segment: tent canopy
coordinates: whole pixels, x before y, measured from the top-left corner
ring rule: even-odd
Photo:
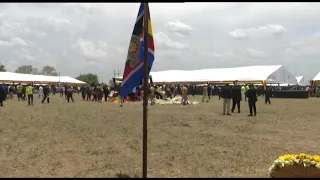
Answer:
[[[50,76],[40,75],[24,74],[8,72],[0,72],[0,82],[5,82],[12,83],[10,82],[25,83],[31,82],[38,83],[42,83],[40,84],[47,83],[56,83],[73,84],[86,84],[86,83],[70,77],[68,76]]]
[[[213,82],[217,83],[226,82],[232,82],[236,80],[243,82],[260,83],[265,80],[270,83],[297,83],[296,78],[281,65],[269,65],[265,66],[248,66],[244,67],[224,68],[209,69],[191,70],[168,70],[164,71],[152,72],[150,74],[154,83],[200,83]]]
[[[313,81],[320,81],[320,71],[313,79]]]

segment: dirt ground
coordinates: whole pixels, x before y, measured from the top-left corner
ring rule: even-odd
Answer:
[[[261,97],[258,102],[258,117],[248,117],[248,110],[247,103],[242,101],[242,110],[241,114],[235,113],[231,116],[221,116],[222,102],[216,97],[209,102],[191,106],[173,105],[156,105],[149,108],[148,177],[268,177],[268,169],[279,154],[304,152],[317,155],[320,151],[320,108],[320,99],[271,99],[272,105],[265,105]],[[34,107],[26,106],[26,102],[17,102],[17,98],[5,102],[5,106],[0,108],[0,177],[115,177],[117,173],[127,174],[132,177],[136,176],[141,177],[142,159],[142,103],[125,104],[122,109],[115,103],[104,103],[84,102],[80,100],[80,96],[75,95],[75,103],[67,103],[65,99],[56,96],[51,97],[51,104],[41,104],[40,99],[36,98]]]

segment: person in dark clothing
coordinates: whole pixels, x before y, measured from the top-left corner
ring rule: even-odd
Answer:
[[[60,97],[63,97],[64,94],[63,87],[60,87],[59,85]]]
[[[92,93],[93,97],[92,101],[97,101],[97,86],[94,86]]]
[[[103,97],[103,90],[101,85],[99,83],[98,86],[97,85],[95,91],[96,97],[96,101],[97,101],[101,102]]]
[[[240,113],[240,109],[241,93],[241,87],[239,86],[235,83],[235,85],[232,89],[232,107],[231,112],[233,113],[235,109],[236,105],[238,109],[238,113]]]
[[[52,95],[55,95],[56,91],[56,86],[55,85],[51,85]]]
[[[67,91],[68,87],[66,84],[64,87],[64,91],[65,97],[67,100],[67,96],[65,95],[67,95]]]
[[[211,99],[212,91],[212,87],[208,82],[208,88],[207,89],[208,93],[207,94],[210,101]]]
[[[5,89],[7,89],[5,84],[3,83],[0,87],[0,106],[3,106],[3,101],[5,101],[7,96],[7,92],[6,94],[7,90]]]
[[[25,101],[26,99],[26,86],[23,86],[22,93],[22,100]]]
[[[46,99],[47,99],[47,103],[50,103],[50,97],[49,99],[50,90],[48,86],[44,86],[43,91],[44,96],[42,102],[43,104]]]
[[[250,114],[247,116],[253,116],[253,112],[255,117],[256,115],[256,109],[257,95],[257,91],[252,84],[251,86],[250,84],[250,87],[247,92],[248,103],[250,111]]]
[[[264,95],[265,93],[265,104],[269,103],[270,104],[271,104],[270,97],[271,97],[271,93],[272,93],[270,88],[268,86],[265,90]]]
[[[219,99],[220,101],[221,98],[221,93],[222,89],[219,85],[217,89],[218,93],[217,91]]]
[[[92,83],[90,87],[89,85],[87,88],[87,96],[86,100],[89,101],[91,101],[92,95],[94,88]]]
[[[103,90],[105,102],[107,102],[108,98],[110,92],[109,91],[108,86],[105,85],[103,88]]]
[[[230,102],[232,98],[232,90],[230,86],[228,85],[230,84],[226,84],[222,89],[221,94],[222,99],[223,97],[223,115],[225,115],[227,109],[227,115],[232,115],[229,113],[230,109]]]
[[[198,86],[194,85],[192,87],[192,96],[195,96],[196,91],[197,87]]]
[[[82,95],[82,98],[85,102],[86,94],[86,89],[83,85],[80,90]]]
[[[67,91],[66,95],[68,103],[69,103],[71,98],[72,102],[74,102],[73,95],[73,88],[70,86],[67,87]]]
[[[14,90],[14,83],[13,85],[9,87],[9,98],[12,99],[13,98]]]

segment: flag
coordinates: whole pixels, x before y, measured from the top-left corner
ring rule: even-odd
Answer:
[[[121,87],[120,92],[120,96],[123,98],[127,96],[128,94],[132,92],[133,88],[139,85],[144,77],[144,50],[145,52],[144,43],[144,25],[147,24],[148,26],[148,67],[150,73],[154,59],[154,46],[152,28],[149,10],[147,15],[149,20],[148,19],[148,23],[144,23],[144,19],[145,11],[144,3],[141,3],[135,24],[131,38],[128,52],[125,65]],[[147,76],[149,77],[149,73]]]

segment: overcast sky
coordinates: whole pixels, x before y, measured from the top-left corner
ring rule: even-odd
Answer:
[[[153,66],[153,71],[173,69],[179,69],[183,70],[194,69],[244,66],[249,65],[283,65],[296,76],[305,76],[306,81],[315,76],[320,70],[320,3],[191,3],[177,4],[155,3],[150,5],[150,10],[153,27],[155,46],[155,62]],[[43,65],[52,65],[63,75],[76,76],[82,73],[96,73],[105,80],[113,76],[113,70],[119,70],[122,75],[130,38],[140,3],[103,4],[93,3],[34,4],[2,3],[0,7],[0,63],[4,64],[8,71],[14,71],[19,65],[30,64],[40,69]]]

